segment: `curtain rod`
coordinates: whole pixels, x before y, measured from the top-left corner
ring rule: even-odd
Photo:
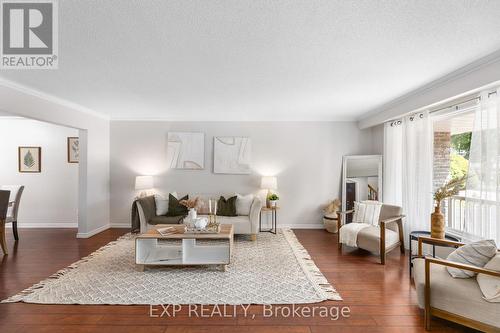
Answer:
[[[459,106],[463,104],[465,104],[472,101],[477,101],[481,100],[481,97],[479,96],[472,98],[461,102],[450,106],[445,107],[430,111],[429,114],[430,114],[444,110],[451,108],[459,109],[458,108]],[[491,95],[497,94],[497,91],[487,93],[489,98]]]
[[[481,100],[481,97],[479,96],[472,98],[461,102],[456,104],[455,104],[445,107],[430,111],[429,114],[433,114],[433,113],[448,109],[453,108],[458,109],[458,105],[459,106],[466,103],[477,100]],[[493,91],[488,93],[488,98],[489,96],[497,94],[497,91]],[[385,122],[392,122],[396,121],[401,118],[395,118],[397,119],[392,119]]]

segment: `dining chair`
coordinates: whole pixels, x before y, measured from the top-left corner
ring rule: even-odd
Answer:
[[[6,255],[8,254],[6,243],[5,232],[5,228],[7,213],[9,207],[9,203],[10,191],[0,190],[0,245],[5,256]]]
[[[11,206],[9,207],[5,224],[12,223],[12,228],[15,241],[19,240],[17,225],[18,215],[21,198],[24,189],[24,185],[2,185],[0,188],[2,190],[10,191],[10,196],[9,200]]]

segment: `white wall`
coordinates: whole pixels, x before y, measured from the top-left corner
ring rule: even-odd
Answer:
[[[80,149],[78,211],[78,232],[77,237],[89,237],[109,227],[109,120],[100,116],[89,110],[77,105],[0,78],[0,110],[24,117],[75,128],[79,129]]]
[[[67,137],[78,136],[78,130],[23,118],[0,117],[0,155],[2,159],[0,166],[0,184],[5,185],[19,184],[25,186],[19,211],[18,222],[18,227],[77,227],[78,217],[78,164],[67,163]],[[18,173],[18,150],[18,146],[41,146],[41,173]]]
[[[154,175],[157,191],[176,191],[180,193],[259,193],[260,179],[261,175],[277,175],[281,209],[279,219],[279,224],[292,224],[296,226],[317,226],[321,221],[321,206],[327,201],[340,196],[342,156],[356,154],[372,154],[372,130],[359,130],[355,122],[185,122],[111,121],[110,159],[111,177],[111,218],[112,224],[130,225],[130,208],[134,195],[134,179],[136,175]],[[252,138],[252,175],[222,175],[213,173],[213,136],[247,136]],[[205,170],[168,170],[166,160],[167,135],[169,131],[205,132]]]

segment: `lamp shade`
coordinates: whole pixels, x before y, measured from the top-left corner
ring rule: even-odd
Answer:
[[[138,190],[144,190],[151,189],[154,187],[153,184],[153,177],[151,176],[136,176],[135,183],[135,189]]]
[[[273,176],[263,176],[261,180],[261,188],[264,189],[273,190],[277,189],[277,178]]]

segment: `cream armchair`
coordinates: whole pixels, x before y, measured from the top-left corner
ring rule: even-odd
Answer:
[[[359,231],[357,235],[357,247],[371,252],[380,256],[381,265],[384,265],[387,253],[398,247],[400,248],[401,253],[404,253],[404,241],[402,220],[405,216],[401,214],[402,212],[402,208],[398,206],[383,204],[381,209],[378,226],[369,226]],[[353,214],[354,210],[343,212],[337,212],[339,228],[339,238],[338,247],[341,252],[342,250],[342,246],[343,242],[340,235],[340,229],[344,226],[347,214]]]
[[[425,330],[430,330],[432,317],[438,317],[485,332],[500,332],[500,303],[495,303],[484,300],[476,278],[454,278],[448,273],[446,266],[463,269],[496,277],[500,279],[500,272],[488,269],[430,257],[423,257],[423,243],[457,248],[465,244],[446,240],[424,237],[419,237],[418,250],[419,258],[413,259],[414,279],[419,307],[425,310]],[[496,252],[499,257],[500,252]]]

